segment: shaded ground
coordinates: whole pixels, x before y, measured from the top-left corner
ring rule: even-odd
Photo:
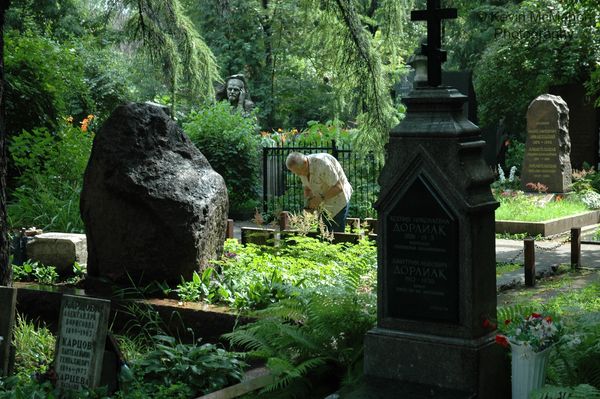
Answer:
[[[586,287],[593,283],[600,283],[600,269],[585,269],[577,271],[565,273],[553,276],[549,276],[541,280],[533,287],[522,287],[516,289],[500,292],[498,296],[498,306],[506,306],[518,303],[522,303],[525,299],[529,302],[546,302],[551,298],[563,293],[571,292]]]

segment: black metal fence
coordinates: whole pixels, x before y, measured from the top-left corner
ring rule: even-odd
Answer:
[[[349,217],[376,217],[373,205],[377,198],[379,193],[378,177],[383,165],[371,155],[360,155],[353,151],[350,146],[346,144],[339,145],[333,140],[325,143],[317,143],[312,146],[290,143],[274,147],[264,147],[262,157],[263,191],[262,197],[263,203],[263,211],[268,214],[275,214],[280,211],[300,212],[304,206],[303,190],[300,179],[289,171],[285,165],[286,158],[290,152],[298,152],[306,154],[328,152],[339,161],[353,189],[353,194],[350,203]]]

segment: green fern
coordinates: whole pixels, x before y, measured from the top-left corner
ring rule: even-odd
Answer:
[[[531,399],[600,399],[600,390],[590,385],[584,384],[573,387],[563,387],[547,385],[542,388],[535,391],[530,395]]]
[[[333,371],[341,377],[345,374],[347,379],[351,379],[350,374],[361,370],[357,365],[362,360],[364,334],[376,323],[374,295],[356,292],[357,283],[355,278],[348,278],[338,287],[328,287],[310,291],[306,290],[298,291],[291,296],[256,313],[260,318],[257,322],[243,326],[224,336],[234,346],[243,348],[248,351],[248,355],[266,360],[276,380],[262,391],[271,398],[285,392],[281,397],[303,397],[301,393],[310,387],[309,378],[312,372],[324,373]]]
[[[500,322],[499,324],[500,328],[505,320],[510,320],[521,319],[528,316],[532,313],[536,311],[540,312],[539,306],[528,304],[514,304],[514,305],[503,307],[499,307],[497,310],[497,317]]]

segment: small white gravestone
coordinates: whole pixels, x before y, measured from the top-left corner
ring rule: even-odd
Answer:
[[[83,387],[92,388],[97,387],[100,381],[110,308],[110,301],[101,299],[67,295],[63,295],[59,324],[59,334],[57,345],[55,363],[55,370],[58,376],[57,385],[59,389],[71,389],[76,390]]]
[[[45,265],[56,267],[58,274],[62,276],[71,274],[74,262],[83,263],[87,263],[87,253],[86,234],[61,233],[51,232],[37,235],[27,243],[26,252],[29,259],[40,262]]]
[[[5,287],[0,287],[0,368],[0,376],[4,376],[8,375],[11,368],[10,362],[11,354],[11,349],[12,333],[14,324],[16,299],[17,290],[15,288]]]

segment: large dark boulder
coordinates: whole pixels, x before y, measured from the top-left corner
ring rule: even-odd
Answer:
[[[117,108],[104,124],[94,139],[92,154],[85,173],[80,205],[82,218],[86,229],[88,252],[88,275],[93,279],[104,278],[117,283],[126,283],[131,279],[134,283],[143,285],[152,281],[180,283],[180,276],[189,279],[195,271],[203,268],[222,251],[228,207],[227,190],[222,177],[213,170],[204,156],[161,108],[152,105],[131,103]]]

